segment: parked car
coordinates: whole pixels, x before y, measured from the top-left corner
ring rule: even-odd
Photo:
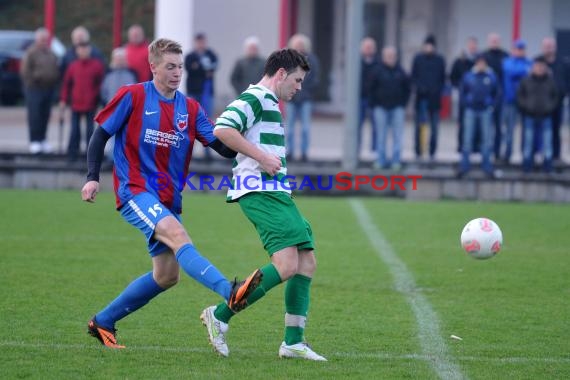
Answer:
[[[34,42],[35,36],[35,31],[9,30],[0,30],[0,103],[4,105],[12,105],[17,103],[23,96],[23,85],[19,73],[21,60],[27,48]],[[51,42],[52,51],[61,59],[65,53],[65,47],[60,40],[54,37]]]

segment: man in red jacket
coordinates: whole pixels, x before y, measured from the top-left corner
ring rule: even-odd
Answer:
[[[145,38],[144,30],[141,25],[135,24],[128,28],[128,41],[125,46],[127,58],[128,67],[136,73],[138,82],[144,82],[152,79],[148,58],[148,42]]]
[[[62,87],[60,102],[60,109],[63,114],[66,104],[70,105],[72,111],[71,124],[71,130],[68,147],[68,156],[70,161],[76,161],[79,153],[81,136],[80,127],[80,120],[82,116],[85,117],[87,126],[86,135],[86,147],[88,146],[94,127],[93,121],[99,100],[100,88],[105,72],[104,66],[99,59],[91,57],[91,46],[87,41],[76,46],[76,52],[78,59],[72,62],[67,68],[65,72]]]

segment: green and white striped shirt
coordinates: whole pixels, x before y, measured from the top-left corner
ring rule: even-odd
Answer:
[[[266,87],[259,85],[252,85],[235,100],[229,104],[223,113],[216,119],[215,128],[233,128],[239,131],[245,139],[252,143],[262,150],[280,157],[282,164],[280,171],[273,177],[263,171],[259,163],[248,156],[238,153],[233,163],[233,178],[232,183],[233,189],[228,190],[227,201],[234,201],[246,194],[253,191],[282,191],[292,193],[287,180],[285,137],[277,96]]]

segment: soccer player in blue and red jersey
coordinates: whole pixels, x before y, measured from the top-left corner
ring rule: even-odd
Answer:
[[[88,332],[106,346],[113,348],[125,348],[116,341],[116,322],[148,303],[151,299],[178,282],[180,266],[191,277],[206,287],[221,295],[232,310],[238,311],[245,307],[246,299],[260,283],[262,275],[259,270],[254,271],[245,281],[230,283],[219,270],[197,251],[181,222],[180,216],[184,183],[167,179],[186,178],[195,139],[229,159],[237,155],[214,137],[212,124],[199,104],[178,91],[183,69],[183,58],[180,43],[166,39],[157,39],[149,45],[149,61],[154,80],[123,87],[109,103],[95,118],[99,125],[90,142],[87,154],[88,162],[87,181],[82,190],[82,200],[93,203],[99,190],[99,175],[105,145],[110,136],[115,135],[114,159],[115,165],[113,174],[117,208],[125,220],[143,232],[148,243],[148,249],[152,258],[153,270],[141,276],[128,285],[120,295],[89,321]]]

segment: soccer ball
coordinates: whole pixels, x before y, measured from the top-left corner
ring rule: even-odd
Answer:
[[[488,259],[494,257],[501,249],[503,239],[501,230],[495,222],[486,218],[478,218],[470,221],[464,227],[460,238],[463,249],[472,257],[476,259]]]

